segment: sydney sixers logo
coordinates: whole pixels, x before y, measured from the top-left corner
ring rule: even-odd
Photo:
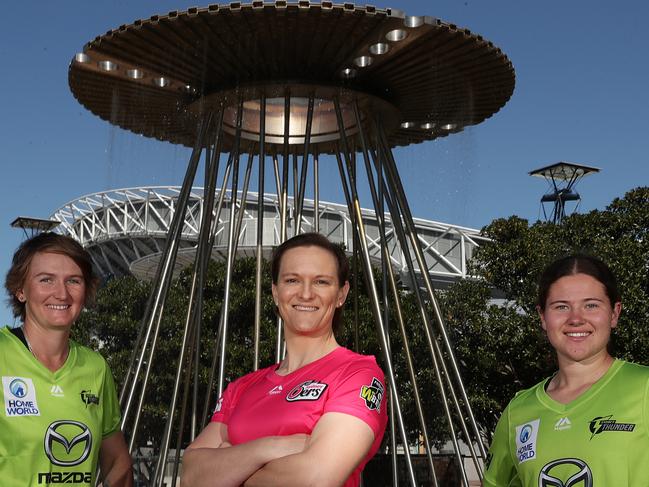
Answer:
[[[327,388],[327,384],[318,382],[314,380],[309,380],[298,385],[291,390],[286,397],[286,400],[290,402],[301,401],[314,401],[319,399]]]

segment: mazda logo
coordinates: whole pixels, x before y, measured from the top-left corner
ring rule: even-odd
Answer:
[[[539,475],[538,487],[593,487],[593,480],[592,473],[588,465],[582,460],[574,458],[565,458],[550,462],[543,467]],[[557,467],[564,465],[572,465],[577,468],[577,472],[573,474],[564,480],[564,475],[560,478],[552,475],[551,472]]]
[[[67,467],[79,465],[85,461],[88,457],[92,447],[92,435],[88,427],[81,422],[69,420],[60,420],[50,424],[47,429],[44,440],[44,444],[45,452],[51,463],[55,465]],[[53,446],[58,443],[65,451],[64,455],[61,448],[57,448],[55,454]],[[73,448],[78,445],[82,445],[84,448],[77,448],[73,455],[70,454]]]

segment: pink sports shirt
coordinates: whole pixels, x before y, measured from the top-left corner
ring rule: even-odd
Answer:
[[[357,354],[343,347],[339,347],[323,357],[285,376],[276,374],[277,364],[246,375],[231,383],[218,401],[212,421],[227,424],[229,442],[234,445],[244,443],[261,437],[298,434],[311,434],[320,417],[329,412],[345,413],[359,418],[368,424],[374,433],[374,441],[367,455],[346,481],[345,487],[359,486],[361,471],[379,448],[387,422],[387,402],[383,374],[374,357]]]

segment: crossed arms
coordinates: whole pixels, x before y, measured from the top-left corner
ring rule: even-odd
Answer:
[[[264,437],[232,447],[228,440],[227,425],[216,422],[210,423],[186,450],[183,459],[183,474],[180,487],[238,487],[243,485],[247,487],[298,486],[341,486],[366,456],[374,440],[374,433],[368,424],[354,416],[342,413],[331,412],[323,415],[317,423],[311,435],[297,435]]]

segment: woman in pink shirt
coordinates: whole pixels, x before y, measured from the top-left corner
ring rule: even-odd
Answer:
[[[334,332],[342,320],[342,309],[349,290],[349,265],[342,249],[318,233],[307,233],[289,239],[275,250],[272,263],[272,294],[279,313],[283,320],[287,352],[283,361],[270,367],[253,372],[231,383],[218,401],[212,421],[186,450],[183,461],[182,487],[221,486],[358,486],[362,469],[379,447],[387,421],[384,376],[373,357],[357,354],[337,344]]]

